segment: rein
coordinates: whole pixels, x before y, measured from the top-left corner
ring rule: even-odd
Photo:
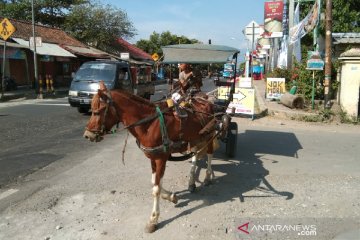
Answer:
[[[156,111],[157,111],[160,123],[160,128],[162,136],[163,146],[163,151],[166,152],[168,151],[169,145],[169,140],[167,131],[163,114],[158,106],[156,107]]]

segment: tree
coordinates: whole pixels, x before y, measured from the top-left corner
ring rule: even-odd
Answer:
[[[112,51],[109,48],[116,39],[120,37],[123,38],[131,38],[136,34],[136,30],[124,11],[110,5],[100,5],[96,3],[88,3],[74,6],[66,18],[64,26],[64,30],[69,33],[78,40],[105,51]]]
[[[161,46],[171,45],[178,44],[186,44],[199,43],[201,42],[195,39],[190,39],[184,36],[180,36],[173,34],[172,35],[170,31],[165,31],[160,34],[155,32],[153,32],[151,36],[150,34],[149,40],[142,39],[137,42],[136,45],[139,48],[150,54],[156,53],[160,56],[164,55],[162,53]]]
[[[66,16],[71,10],[74,6],[82,4],[89,2],[89,0],[34,0],[34,12],[35,22],[50,26],[61,28],[65,21]],[[0,15],[2,16],[19,20],[32,21],[32,10],[31,1],[27,0],[0,0]]]
[[[359,0],[332,0],[333,5],[332,12],[332,17],[333,21],[332,30],[334,33],[345,32],[360,32],[360,4]],[[311,8],[314,2],[305,2],[301,4],[301,20],[307,15]],[[325,37],[325,21],[320,21],[320,33]],[[305,42],[312,45],[312,34],[308,34],[310,35],[306,38],[304,37]],[[322,0],[321,13],[325,14],[326,5],[326,1]]]
[[[333,9],[332,13],[333,21],[332,31],[335,32],[360,32],[360,4],[359,0],[333,0]]]

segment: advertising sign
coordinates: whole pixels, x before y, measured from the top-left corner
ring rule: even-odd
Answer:
[[[224,66],[223,77],[230,78],[234,76],[234,74],[235,64],[231,63],[228,63],[224,64]]]
[[[315,51],[308,51],[307,69],[308,70],[315,70],[320,71],[324,69],[324,62],[321,58],[320,53]]]
[[[42,38],[40,37],[35,37],[35,41],[36,47],[42,47]],[[30,48],[33,49],[34,47],[34,38],[32,37],[30,37],[29,42]]]
[[[252,78],[250,77],[240,77],[239,80],[239,87],[242,88],[251,88],[252,86]]]
[[[235,107],[235,113],[241,114],[254,115],[255,97],[255,92],[254,88],[235,88],[235,92],[233,96],[233,100],[229,105],[227,111],[229,113],[231,113],[231,109]]]
[[[130,58],[130,54],[127,52],[121,52],[120,55],[120,59],[125,60],[129,60]]]
[[[265,37],[270,38],[282,37],[283,35],[282,21],[283,19],[283,11],[284,5],[283,1],[273,1],[271,2],[265,2],[264,24],[264,26],[265,34],[264,32]]]
[[[227,100],[229,98],[230,94],[230,88],[228,87],[221,86],[223,87],[218,87],[218,93],[217,98],[223,100]]]
[[[285,78],[267,78],[266,91],[266,98],[269,99],[280,99],[281,97],[285,92]]]

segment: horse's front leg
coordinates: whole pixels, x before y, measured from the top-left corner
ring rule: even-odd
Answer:
[[[153,200],[153,207],[149,222],[148,223],[145,229],[145,231],[151,233],[155,231],[156,230],[156,226],[158,222],[160,211],[159,203],[161,192],[161,180],[164,174],[165,169],[166,165],[166,160],[155,160],[151,159],[152,171],[152,182],[153,186],[152,190]]]
[[[197,156],[198,158],[197,154],[193,156],[191,162],[190,176],[189,178],[188,189],[190,192],[194,192],[196,187],[195,182],[195,172],[197,164]]]
[[[213,157],[213,154],[207,154],[207,167],[206,174],[204,182],[205,187],[206,186],[210,184],[214,176],[214,174],[212,168],[211,162]]]

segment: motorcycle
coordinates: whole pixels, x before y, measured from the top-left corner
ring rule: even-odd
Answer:
[[[4,86],[5,86],[4,90],[7,91],[15,90],[17,89],[17,85],[15,79],[12,77],[5,76],[4,81]],[[0,89],[2,89],[2,85],[3,79],[1,79],[0,82]]]

